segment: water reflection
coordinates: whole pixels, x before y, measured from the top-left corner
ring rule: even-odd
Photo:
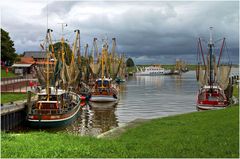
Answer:
[[[116,118],[115,111],[115,107],[111,107],[113,108],[107,108],[103,109],[99,108],[94,108],[92,109],[93,113],[92,123],[92,127],[100,133],[106,132],[107,131],[113,128],[118,127],[117,116]]]
[[[127,82],[124,83],[119,86],[119,92],[120,100],[118,104],[114,107],[102,109],[94,109],[89,106],[83,107],[79,113],[79,117],[70,125],[60,130],[79,135],[88,135],[95,136],[111,129],[117,127],[121,124],[126,123],[138,118],[147,118],[145,119],[161,117],[172,115],[179,114],[196,111],[196,98],[198,89],[198,85],[195,78],[195,71],[191,71],[178,76],[179,75],[169,76],[130,76]],[[232,73],[237,72],[238,74],[238,68],[232,70]],[[60,131],[58,128],[55,132],[56,131]]]
[[[82,108],[83,109],[79,112],[79,116],[78,118],[74,123],[64,129],[68,132],[79,135],[86,135],[95,136],[102,133],[107,131],[116,127],[118,127],[118,121],[115,113],[116,109],[115,107],[105,108],[93,108],[88,105],[86,107]]]

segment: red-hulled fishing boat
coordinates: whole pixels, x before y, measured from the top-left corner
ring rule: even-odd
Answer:
[[[224,37],[223,42],[220,51],[218,60],[216,63],[216,57],[214,51],[214,45],[212,35],[212,27],[210,27],[210,39],[208,45],[208,53],[206,59],[205,61],[205,59],[200,38],[199,37],[198,46],[198,63],[196,72],[197,74],[197,79],[200,85],[200,88],[198,92],[197,101],[197,109],[200,110],[208,110],[225,108],[230,105],[231,96],[226,94],[225,92],[229,92],[230,91],[226,91],[231,87],[229,83],[229,76],[231,69],[231,65],[229,61],[226,65],[220,64],[222,56],[223,49],[225,48],[226,43]],[[203,65],[202,63],[203,60]]]

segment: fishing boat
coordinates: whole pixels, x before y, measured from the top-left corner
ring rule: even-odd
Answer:
[[[166,70],[163,68],[159,66],[161,65],[152,65],[154,66],[145,67],[143,70],[142,68],[140,72],[139,70],[136,74],[138,76],[156,76],[163,75],[167,75],[171,73],[171,70]]]
[[[89,102],[92,107],[109,107],[113,106],[117,104],[119,99],[118,98],[118,93],[116,88],[112,83],[111,84],[112,80],[111,78],[107,78],[103,77],[105,78],[100,78],[96,80],[96,82],[94,90],[90,97]]]
[[[45,45],[47,56],[45,63],[46,67],[42,72],[46,73],[44,79],[43,77],[41,82],[45,89],[40,90],[40,92],[36,94],[37,99],[33,101],[28,105],[28,109],[27,120],[29,125],[34,127],[43,128],[56,127],[65,125],[70,123],[77,117],[80,107],[81,97],[77,94],[67,89],[66,84],[67,81],[62,77],[66,75],[65,71],[66,71],[65,67],[64,52],[64,48],[62,48],[62,56],[56,59],[54,55],[54,50],[53,48],[50,54],[49,46],[53,46],[51,40],[51,33],[50,35],[51,30],[48,28]],[[55,70],[54,65],[50,65],[51,59],[55,59],[56,64]],[[63,46],[64,40],[63,36],[61,42]],[[60,85],[59,81],[63,81]],[[62,86],[60,89],[61,84]],[[61,65],[58,64],[61,63]]]
[[[106,78],[105,75],[109,75],[111,74],[107,71],[109,70],[107,64],[105,60],[108,59],[108,46],[106,40],[102,48],[101,67],[101,77],[96,79],[94,87],[93,87],[91,95],[89,99],[89,104],[93,107],[109,107],[114,106],[118,103],[119,99],[118,96],[118,92],[115,85],[112,82],[112,78]]]
[[[124,83],[126,81],[126,77],[127,73],[126,68],[125,55],[123,54],[120,59],[119,65],[117,71],[116,75],[114,76],[115,78],[115,82],[118,84]]]
[[[204,55],[202,47],[201,39],[199,37],[198,44],[198,63],[196,72],[197,74],[197,79],[200,85],[200,88],[198,92],[197,99],[197,110],[209,110],[225,108],[230,105],[231,96],[227,96],[225,92],[230,88],[231,88],[231,86],[229,82],[229,76],[231,69],[231,63],[229,62],[226,64],[220,64],[221,62],[222,54],[226,44],[225,39],[225,37],[223,40],[219,55],[218,62],[216,62],[216,55],[214,52],[214,45],[212,35],[212,27],[210,27],[210,39],[208,45],[208,52],[207,57],[204,57]],[[203,60],[203,65],[202,63]]]
[[[48,92],[47,89],[45,89],[41,90],[41,92],[37,94],[38,98],[36,102],[30,107],[28,114],[28,118],[27,118],[29,125],[33,127],[44,128],[57,127],[66,125],[70,123],[75,120],[77,116],[80,109],[80,96],[75,93],[66,91],[61,89],[57,89],[53,87],[50,87]]]

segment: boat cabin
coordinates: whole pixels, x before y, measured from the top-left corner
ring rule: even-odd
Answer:
[[[100,78],[96,80],[95,87],[95,92],[98,94],[104,95],[108,95],[111,94],[111,78],[104,78],[103,80]]]
[[[220,87],[216,86],[212,86],[212,88],[209,86],[203,86],[199,94],[198,101],[199,99],[200,104],[207,104],[218,105],[222,103],[223,102],[227,102],[226,97],[224,94],[224,92]]]
[[[39,94],[38,92],[38,99],[34,108],[33,107],[33,111],[37,112],[39,114],[58,114],[62,112],[65,106],[64,102],[65,103],[67,103],[71,101],[69,94],[60,89],[56,92],[57,91],[52,88],[50,88],[49,100],[47,100],[48,96],[46,90],[47,89],[42,90]]]

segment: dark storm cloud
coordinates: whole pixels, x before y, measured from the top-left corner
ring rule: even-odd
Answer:
[[[215,41],[226,36],[229,51],[235,63],[238,63],[239,33],[239,19],[238,15],[239,7],[238,2],[152,2],[132,2],[112,2],[60,1],[55,1],[48,4],[49,26],[54,30],[53,34],[57,37],[60,33],[60,27],[56,23],[63,22],[69,24],[65,31],[71,33],[68,38],[73,40],[73,30],[77,28],[81,30],[81,38],[82,46],[87,43],[91,46],[93,38],[97,37],[99,41],[99,49],[100,47],[102,38],[107,35],[110,43],[112,37],[117,37],[117,51],[121,53],[123,52],[132,57],[139,63],[149,62],[160,63],[167,62],[172,62],[177,58],[184,58],[194,63],[196,51],[197,38],[200,37],[207,42],[209,35],[208,27],[214,26],[214,35]],[[14,40],[23,43],[32,48],[38,42],[40,34],[44,35],[46,27],[37,23],[22,21],[18,23],[14,23],[11,21],[7,20],[3,22],[5,26],[11,30],[21,27],[21,31],[14,32]],[[45,5],[40,11],[40,17],[42,17],[42,21],[46,22],[46,18],[47,6]],[[17,49],[23,50],[27,48],[17,44]],[[29,30],[31,30],[34,36],[31,36]],[[217,47],[221,47],[218,43]]]

